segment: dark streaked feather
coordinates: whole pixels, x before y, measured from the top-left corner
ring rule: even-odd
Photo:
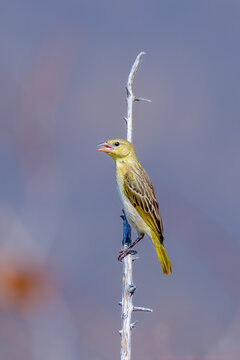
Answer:
[[[163,243],[164,239],[163,225],[156,197],[150,178],[146,172],[139,163],[131,166],[127,172],[124,177],[124,191],[133,206],[135,207],[139,214],[156,235],[160,242]]]

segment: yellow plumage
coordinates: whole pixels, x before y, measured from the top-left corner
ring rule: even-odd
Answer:
[[[125,212],[128,221],[137,231],[139,235],[145,234],[150,238],[154,245],[164,274],[168,274],[172,272],[172,267],[165,248],[163,244],[164,238],[163,226],[155,193],[150,179],[138,160],[134,148],[132,144],[125,140],[121,139],[114,139],[99,145],[104,146],[98,151],[105,152],[115,160],[116,166],[116,175],[117,187]]]
[[[154,233],[152,233],[152,241],[154,245],[162,268],[163,274],[167,275],[168,274],[172,273],[172,268],[171,263],[169,259],[165,248],[163,244],[162,244]]]

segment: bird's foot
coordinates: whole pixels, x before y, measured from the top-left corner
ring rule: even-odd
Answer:
[[[137,253],[137,251],[133,250],[126,248],[128,249],[121,249],[119,252],[118,261],[122,262],[122,261],[125,257],[125,256],[129,254],[134,255],[138,254]]]

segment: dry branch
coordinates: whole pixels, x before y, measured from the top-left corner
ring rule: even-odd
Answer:
[[[121,360],[131,360],[131,330],[136,326],[137,322],[131,323],[132,313],[134,311],[141,311],[152,312],[150,308],[138,307],[133,306],[133,295],[136,289],[133,283],[132,266],[136,256],[129,253],[123,260],[122,297],[122,301],[119,303],[122,307],[121,317],[122,319],[122,330],[120,330],[121,338]],[[126,88],[127,96],[127,117],[123,117],[127,125],[127,140],[132,143],[133,123],[133,105],[134,101],[145,101],[150,102],[151,100],[146,99],[138,97],[138,98],[135,97],[133,91],[133,81],[136,73],[140,65],[142,56],[146,53],[142,52],[138,54],[129,74]],[[127,249],[128,246],[125,244],[123,249]],[[127,222],[126,218],[122,216],[124,221]]]

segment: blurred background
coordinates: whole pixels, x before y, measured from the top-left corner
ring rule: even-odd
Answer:
[[[116,193],[113,160],[96,151],[96,144],[109,138],[126,136],[125,122],[121,118],[126,115],[125,86],[128,74],[136,55],[143,49],[147,54],[134,82],[135,95],[152,99],[152,103],[136,103],[134,109],[134,143],[140,160],[150,175],[158,197],[164,224],[167,250],[173,265],[173,276],[163,277],[154,249],[147,238],[138,245],[139,260],[134,264],[134,280],[137,287],[134,304],[153,308],[153,314],[138,313],[134,317],[140,322],[133,332],[132,359],[173,360],[239,360],[240,348],[240,291],[239,282],[240,260],[239,190],[240,176],[239,160],[240,34],[240,2],[235,0],[167,1],[116,1],[78,0],[18,1],[0,0],[0,168],[0,359],[5,360],[103,360],[118,359],[120,350],[120,307],[122,266],[117,260],[122,231],[121,206]]]

